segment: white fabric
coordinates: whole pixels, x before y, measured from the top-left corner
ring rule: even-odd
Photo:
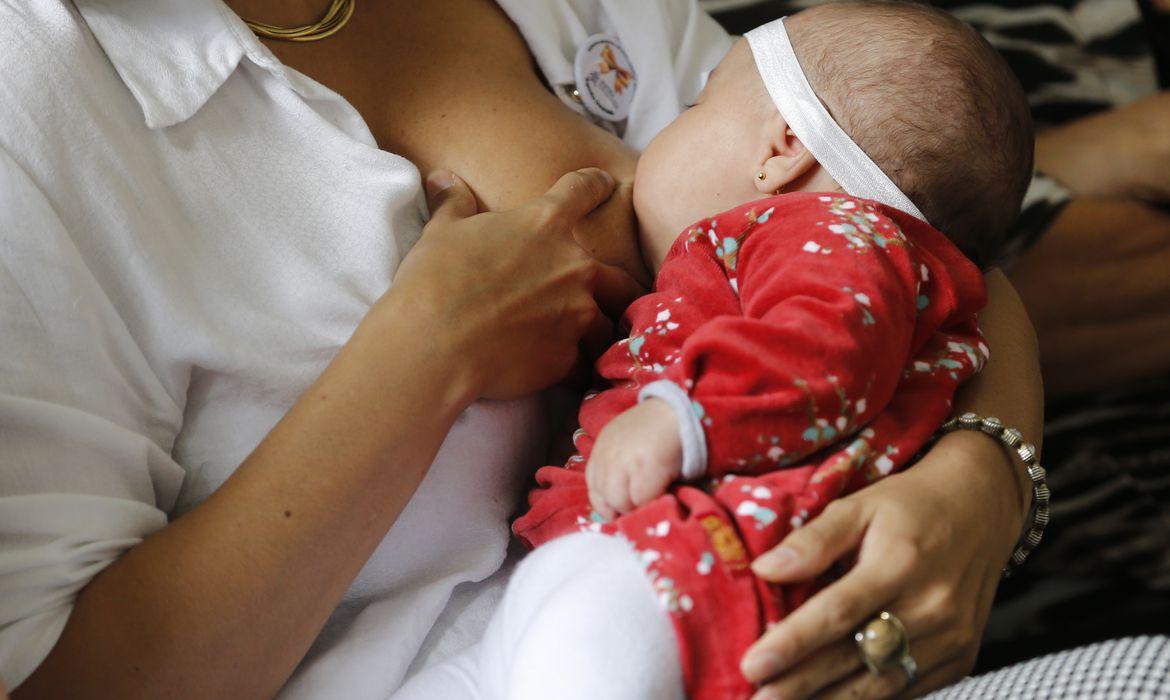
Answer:
[[[671,700],[682,700],[684,692],[675,636],[667,614],[662,609],[635,551],[624,541],[613,537],[587,533],[566,536],[536,550],[519,565],[481,643],[445,663],[434,665],[413,678],[392,700]]]
[[[173,517],[196,506],[222,483],[318,374],[391,281],[395,267],[419,235],[425,209],[416,168],[400,157],[378,150],[360,115],[337,94],[279,63],[219,0],[0,0],[0,305],[0,676],[10,689],[20,684],[54,645],[78,591],[100,570]],[[541,440],[539,405],[528,401],[477,403],[461,416],[409,507],[372,557],[283,693],[285,697],[381,698],[397,687],[420,648],[451,654],[478,634],[496,597],[473,586],[500,568],[508,542],[508,520]],[[676,51],[677,64],[702,69],[697,45]],[[459,609],[442,612],[460,583]]]
[[[695,480],[705,475],[707,468],[707,449],[704,431],[688,393],[674,382],[667,380],[658,380],[647,385],[640,390],[638,396],[639,403],[653,397],[666,402],[674,410],[678,424],[683,453],[681,475],[684,480]]]
[[[831,116],[810,85],[798,61],[781,18],[756,28],[745,34],[761,77],[778,110],[796,136],[840,186],[851,195],[880,202],[910,214],[921,220],[927,221],[919,209],[840,127]]]
[[[20,684],[54,644],[78,591],[98,571],[175,515],[194,507],[223,482],[322,369],[391,281],[395,267],[419,235],[425,211],[415,166],[377,148],[361,118],[337,95],[280,64],[218,0],[98,1],[23,0],[0,7],[0,274],[0,649],[0,674],[9,688]],[[360,574],[324,634],[283,694],[290,697],[383,697],[396,687],[456,584],[486,578],[502,563],[508,540],[507,522],[528,467],[535,465],[542,434],[536,400],[476,404],[461,417],[408,509]]]
[[[1170,637],[1162,635],[1115,639],[1062,651],[1031,659],[967,679],[926,696],[926,700],[1062,700],[1073,698],[1080,700],[1170,700]]]
[[[730,36],[692,0],[496,0],[524,35],[531,51],[550,85],[556,86],[574,83],[574,63],[579,45],[589,36],[600,33],[616,36],[632,63],[638,82],[623,140],[640,151],[695,98],[702,86],[702,76],[722,59],[733,43]]]

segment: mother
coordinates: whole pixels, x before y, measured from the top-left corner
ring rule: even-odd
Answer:
[[[634,248],[629,193],[636,153],[567,109],[545,88],[516,29],[489,0],[363,3],[343,33],[313,45],[262,45],[220,1],[37,0],[0,9],[0,99],[0,336],[6,339],[0,370],[0,672],[18,697],[185,695],[381,697],[397,686],[457,584],[490,576],[504,558],[508,512],[541,439],[538,404],[524,396],[565,374],[580,340],[601,328],[593,295],[616,310],[647,277]],[[776,580],[808,578],[857,549],[853,570],[768,635],[758,655],[783,688],[804,692],[831,684],[881,695],[899,690],[901,678],[860,675],[845,635],[882,607],[896,611],[909,627],[925,690],[955,680],[971,666],[1001,566],[1012,549],[1025,509],[1024,477],[987,438],[963,433],[946,437],[913,469],[843,501],[789,539],[797,557],[761,565]],[[983,326],[998,354],[959,404],[1039,435],[1040,415],[1035,340],[1011,288],[995,274]],[[230,0],[233,12],[283,26],[314,19],[321,1]],[[424,228],[416,169],[399,154],[423,169],[453,168],[472,186],[441,172],[430,179],[432,221]],[[535,200],[563,172],[600,165],[619,181],[608,202],[609,180],[593,169],[567,176]]]

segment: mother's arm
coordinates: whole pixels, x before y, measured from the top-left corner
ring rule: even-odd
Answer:
[[[428,130],[409,133],[386,129],[384,144],[425,165],[454,165],[469,176],[480,198],[489,206],[504,205],[542,186],[561,168],[597,163],[613,169],[624,184],[633,173],[633,154],[616,140],[566,109],[541,85],[519,36],[488,0],[453,0],[440,11],[431,3],[400,9],[425,32],[405,39],[394,56],[409,69],[388,77],[408,99],[387,107],[390,124],[427,123]],[[834,510],[843,517],[813,522],[854,524],[843,537],[806,526],[803,564],[782,574],[785,580],[810,576],[826,567],[840,552],[829,544],[840,539],[847,547],[867,537],[866,570],[878,569],[885,591],[905,592],[932,622],[933,638],[923,643],[923,688],[959,678],[970,666],[1001,568],[1014,546],[1027,501],[1026,476],[988,439],[961,433],[946,437],[915,469],[856,494]],[[960,408],[998,416],[1038,441],[1042,422],[1042,400],[1034,332],[1008,282],[998,273],[990,278],[991,302],[980,320],[996,353],[981,378],[962,394]],[[804,610],[802,629],[781,645],[789,666],[842,638],[882,603],[854,588],[854,593],[827,605],[812,601]],[[604,259],[633,268],[633,230],[628,190],[623,190],[578,232]],[[893,547],[912,552],[921,565],[891,571],[880,565],[881,550]],[[828,666],[807,662],[793,669],[821,679],[817,688],[841,679],[827,670],[842,667],[830,654]],[[510,67],[482,83],[478,79],[483,61],[498,61]],[[448,59],[441,63],[422,59],[433,41]],[[471,46],[462,44],[470,24],[494,28],[479,33]],[[443,101],[428,100],[418,85],[439,85]],[[856,650],[845,648],[845,668],[857,668]],[[783,626],[761,644],[787,638]],[[835,630],[830,637],[812,631]]]
[[[759,697],[805,698],[820,692],[829,697],[890,697],[901,693],[905,680],[898,670],[879,677],[863,672],[851,633],[881,610],[891,610],[905,622],[920,672],[914,695],[952,683],[972,669],[1003,565],[1013,551],[1030,498],[1028,478],[995,442],[983,435],[960,431],[942,438],[917,465],[830,505],[819,517],[790,535],[781,545],[752,565],[761,577],[777,582],[805,581],[828,571],[835,563],[857,557],[849,572],[771,629],[744,658],[744,671],[748,679],[766,684]],[[1043,409],[1036,339],[1021,303],[1002,273],[989,274],[990,303],[979,319],[993,351],[985,370],[959,395],[956,410],[997,416],[1033,441],[1040,441]]]
[[[635,271],[638,266],[628,185],[634,166],[634,154],[611,136],[590,125],[559,103],[541,84],[520,36],[490,0],[451,0],[441,3],[388,0],[398,20],[417,29],[405,35],[396,34],[386,49],[396,67],[383,84],[395,98],[376,106],[377,97],[339,89],[352,101],[379,112],[369,119],[380,143],[426,166],[456,167],[468,177],[482,203],[501,207],[542,188],[561,169],[596,163],[614,171],[621,184],[618,195],[576,232],[602,258]],[[953,630],[943,644],[926,644],[947,660],[924,657],[924,670],[933,686],[941,678],[958,679],[974,649],[1000,570],[1017,538],[1027,496],[1022,475],[993,443],[976,435],[954,434],[944,439],[917,467],[843,501],[833,522],[843,523],[859,512],[862,527],[873,522],[870,552],[891,546],[915,550],[926,564],[899,571],[881,571],[887,587],[923,595],[942,626]],[[998,273],[990,281],[992,300],[981,321],[996,353],[981,379],[962,395],[962,408],[996,414],[1038,441],[1042,415],[1035,342],[1030,324],[1010,286]],[[852,628],[870,613],[867,596],[838,609],[810,602],[805,627]],[[803,545],[809,557],[787,577],[807,576],[837,557],[826,538]],[[787,644],[789,665],[825,646],[828,640],[808,633]],[[856,651],[847,648],[844,661],[857,665]],[[854,545],[866,532],[850,529]],[[812,524],[799,531],[815,538]]]
[[[79,595],[62,635],[45,661],[13,694],[17,699],[63,697],[270,697],[283,684],[366,559],[406,505],[447,431],[474,391],[457,358],[431,354],[442,342],[424,348],[411,341],[423,333],[407,315],[388,325],[382,317],[399,311],[388,306],[364,322],[334,362],[227,482],[204,503],[131,549],[91,581]]]
[[[575,360],[580,336],[602,318],[590,292],[605,270],[571,240],[569,227],[610,195],[613,180],[596,170],[565,175],[547,195],[513,211],[476,216],[472,194],[458,181],[434,195],[441,204],[417,245],[399,267],[394,286],[371,310],[333,362],[221,488],[192,511],[153,534],[105,568],[82,591],[54,648],[32,675],[13,692],[15,698],[54,697],[272,697],[286,681],[363,564],[408,503],[457,415],[477,396],[506,398],[530,393],[560,378]],[[519,236],[528,240],[525,246],[507,245]]]

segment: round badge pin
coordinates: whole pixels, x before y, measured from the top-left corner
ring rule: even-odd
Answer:
[[[581,103],[590,114],[607,121],[620,122],[628,117],[637,84],[637,76],[628,56],[615,37],[605,34],[597,34],[587,38],[579,48],[575,61],[575,80]]]

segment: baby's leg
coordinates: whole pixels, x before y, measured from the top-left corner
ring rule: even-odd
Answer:
[[[419,674],[393,700],[429,700],[436,697],[484,700],[681,700],[685,697],[674,632],[667,614],[658,606],[653,590],[631,547],[616,538],[593,534],[569,535],[539,548],[519,565],[482,641],[473,650]]]
[[[596,534],[575,534],[553,541],[530,554],[518,567],[496,617],[485,636],[480,657],[482,677],[491,677],[492,700],[680,700],[685,697],[675,635],[667,614],[659,607],[652,586],[629,544],[615,538]]]

